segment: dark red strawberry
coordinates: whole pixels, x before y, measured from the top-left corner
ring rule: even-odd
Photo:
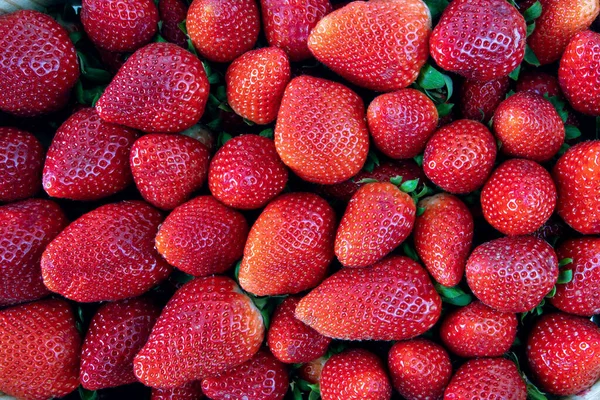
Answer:
[[[29,133],[15,128],[4,127],[0,127],[0,202],[9,202],[23,199],[34,196],[40,189],[42,167],[44,160],[44,150],[36,137]]]
[[[161,33],[167,41],[178,45],[185,48],[187,47],[187,35],[180,29],[179,25],[186,20],[188,5],[184,0],[159,0],[158,5],[158,9],[162,25]]]
[[[555,76],[535,70],[536,71],[528,71],[520,74],[516,86],[516,91],[521,92],[525,91],[540,95],[541,96],[547,95],[551,97],[555,96],[562,97],[562,93],[559,85],[558,80]]]
[[[112,74],[116,74],[121,67],[122,67],[126,60],[129,55],[128,53],[114,52],[97,48],[97,50],[100,56],[102,63]]]
[[[319,383],[321,377],[322,369],[327,360],[327,357],[321,357],[311,361],[302,365],[298,371],[298,376],[302,379],[306,381],[311,384]]]
[[[496,109],[505,97],[510,85],[510,79],[507,76],[489,81],[478,81],[465,79],[462,85],[459,102],[460,106],[460,110],[463,118],[486,122],[491,119]]]
[[[153,388],[151,394],[151,400],[201,400],[203,397],[200,381],[193,381],[180,386],[169,389],[161,389]]]

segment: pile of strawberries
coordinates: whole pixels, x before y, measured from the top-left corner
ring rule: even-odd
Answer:
[[[27,9],[0,17],[0,393],[26,400],[66,399],[363,400],[500,400],[551,399],[575,395],[599,400],[600,358],[600,48],[600,0],[378,0],[331,3],[325,0],[146,0],[87,0],[40,12]]]

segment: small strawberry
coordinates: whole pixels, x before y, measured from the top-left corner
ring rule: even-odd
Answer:
[[[162,25],[161,33],[167,41],[178,45],[184,48],[187,48],[187,35],[180,29],[179,25],[186,20],[188,5],[184,0],[159,0],[158,5],[158,9]]]
[[[37,138],[28,132],[14,128],[6,127],[0,127],[0,202],[9,202],[28,198],[34,196],[39,190],[41,186],[41,177],[42,167],[44,160],[44,150]]]
[[[97,48],[101,60],[104,67],[110,72],[114,75],[118,72],[118,70],[122,67],[129,55],[128,53],[113,52],[99,48]]]
[[[302,365],[298,371],[298,376],[302,379],[306,381],[311,384],[316,384],[320,382],[321,375],[323,367],[327,360],[327,357],[320,357],[316,359]]]
[[[552,97],[562,97],[562,93],[559,85],[558,80],[555,76],[539,71],[528,71],[520,74],[516,86],[516,92],[530,92],[542,96],[546,95]]]
[[[490,120],[499,104],[503,101],[510,85],[510,79],[507,76],[489,81],[480,81],[465,79],[462,84],[459,101],[461,114],[463,118],[486,122]]]
[[[201,400],[203,397],[200,381],[192,381],[177,387],[168,389],[153,388],[151,394],[151,400]]]

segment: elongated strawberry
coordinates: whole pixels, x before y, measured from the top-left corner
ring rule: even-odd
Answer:
[[[479,81],[466,79],[462,84],[459,103],[461,113],[463,118],[486,122],[491,119],[496,109],[505,97],[510,85],[510,79],[507,77],[502,77],[489,81]]]
[[[0,202],[9,202],[23,199],[34,196],[40,189],[41,185],[41,174],[44,157],[44,151],[40,143],[37,138],[28,132],[14,128],[6,127],[0,127]]]
[[[193,381],[180,386],[173,388],[167,389],[153,388],[151,394],[151,400],[201,400],[203,397],[200,381]]]
[[[159,0],[158,5],[158,9],[162,25],[161,33],[167,41],[178,45],[185,48],[187,45],[187,35],[180,29],[179,25],[186,20],[188,5],[184,0]]]
[[[558,80],[555,76],[536,70],[520,73],[516,86],[516,91],[521,92],[525,91],[537,94],[541,96],[547,95],[551,97],[555,96],[562,97],[562,94]]]

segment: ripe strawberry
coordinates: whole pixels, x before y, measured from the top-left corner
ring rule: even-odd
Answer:
[[[335,253],[341,264],[347,267],[365,267],[371,265],[385,257],[406,239],[411,232],[415,221],[416,206],[411,197],[402,191],[394,184],[388,183],[370,183],[360,188],[353,196],[348,205],[337,230],[335,241]]]
[[[424,94],[414,89],[403,89],[398,91],[378,96],[370,103],[367,113],[368,127],[377,148],[390,158],[401,159],[413,158],[424,150],[426,143],[438,125],[438,114],[435,104]]]
[[[239,273],[240,286],[245,290],[258,296],[288,294],[294,294],[314,287],[322,281],[334,256],[333,252],[336,216],[330,205],[323,198],[311,193],[289,193],[279,197],[267,205],[252,227],[248,236]]]
[[[551,291],[558,278],[558,259],[552,247],[543,240],[530,236],[516,236],[501,238],[487,242],[479,246],[473,251],[466,264],[466,275],[468,284],[475,295],[482,303],[499,311],[516,313],[529,311],[540,303],[543,298]]]
[[[457,285],[463,277],[465,265],[472,246],[474,225],[473,218],[467,206],[458,198],[449,194],[442,193],[424,199],[419,202],[418,207],[424,209],[423,213],[416,218],[414,228],[414,240],[415,248],[424,265],[435,280],[445,286],[451,287]]]
[[[251,359],[259,349],[264,337],[264,327],[261,315],[248,296],[244,295],[232,279],[220,276],[193,279],[181,287],[168,302],[153,329],[149,339],[134,360],[134,371],[137,378],[147,386],[165,388],[179,386],[192,380],[198,380],[224,372]]]
[[[499,104],[503,101],[510,85],[510,79],[506,76],[489,81],[464,80],[461,87],[459,104],[461,113],[463,118],[486,122],[490,120]]]
[[[0,391],[10,396],[31,400],[43,400],[54,397],[62,397],[75,390],[79,384],[79,355],[81,340],[76,328],[73,312],[67,302],[62,300],[44,300],[0,310]]]
[[[187,30],[194,46],[203,57],[215,62],[229,62],[253,48],[257,40],[260,29],[260,17],[258,8],[255,0],[237,0],[234,6],[229,0],[194,0],[189,8],[186,21]]]
[[[186,20],[188,5],[184,0],[159,0],[158,5],[158,9],[162,25],[161,34],[166,40],[185,48],[187,47],[187,36],[179,27],[180,24]]]
[[[275,143],[277,151],[283,162],[304,180],[315,183],[332,184],[342,182],[357,174],[363,166],[366,160],[369,146],[367,125],[364,116],[365,112],[362,99],[355,93],[343,85],[323,79],[306,76],[300,76],[292,80],[287,86],[278,115],[275,133]]]
[[[162,219],[161,214],[144,202],[136,201],[123,202],[104,205],[82,216],[64,229],[46,248],[42,256],[41,265],[44,284],[51,290],[75,301],[82,302],[112,301],[140,295],[168,276],[172,268],[162,259],[154,248],[154,238]]]
[[[134,357],[146,342],[153,326],[160,313],[160,309],[149,300],[144,298],[135,298],[113,303],[107,303],[100,307],[92,320],[83,343],[81,354],[80,379],[83,387],[89,390],[95,390],[125,385],[136,381],[132,366]]]
[[[49,16],[36,11],[26,10],[0,16],[0,77],[0,92],[4,94],[0,98],[0,110],[22,117],[34,116],[56,111],[66,104],[71,89],[79,78],[79,69],[76,51],[65,29]]]
[[[428,58],[428,39],[431,32],[431,18],[429,10],[422,0],[389,0],[391,1],[354,2],[329,14],[320,20],[310,34],[307,46],[316,58],[335,72],[356,85],[378,91],[392,91],[406,87],[415,81],[421,68]]]
[[[587,319],[562,313],[558,313],[543,316],[535,326],[530,334],[527,345],[527,358],[534,377],[542,390],[558,395],[573,395],[589,388],[600,378],[600,328]]]
[[[303,298],[298,305],[295,312],[296,317],[323,335],[334,338],[348,340],[402,340],[415,337],[427,331],[438,321],[441,311],[441,300],[425,270],[417,263],[406,257],[400,256],[391,256],[371,267],[363,268],[345,268],[335,273]]]
[[[0,202],[9,202],[23,199],[34,196],[39,190],[41,185],[41,173],[44,160],[44,150],[36,137],[29,133],[15,128],[5,127],[0,127]]]
[[[306,381],[311,384],[316,384],[320,382],[321,375],[323,367],[327,360],[327,357],[318,357],[320,358],[311,361],[302,365],[298,370],[298,376],[302,379]]]
[[[195,56],[176,45],[169,43],[152,43],[135,52],[124,64],[97,102],[96,109],[101,118],[106,121],[123,125],[149,132],[159,132],[172,133],[182,131],[196,124],[202,115],[208,98],[209,84],[203,65]]]
[[[496,144],[494,138],[485,125],[473,120],[458,120],[442,127],[435,132],[427,144],[423,160],[423,168],[426,175],[432,182],[450,193],[463,194],[474,191],[484,184],[492,170],[497,153]]]
[[[141,137],[132,145],[129,161],[134,180],[138,189],[146,201],[159,208],[168,210],[173,209],[188,200],[192,193],[201,188],[207,177],[210,158],[210,152],[201,142],[184,135],[158,134],[149,134]]]
[[[529,92],[537,94],[541,96],[547,95],[551,97],[555,96],[562,97],[562,93],[559,85],[558,80],[555,76],[539,71],[529,71],[520,74],[516,86],[516,92]]]
[[[203,398],[202,390],[200,381],[192,381],[180,386],[173,388],[167,389],[153,388],[151,394],[151,400],[199,400]]]
[[[268,124],[275,121],[286,86],[290,79],[290,66],[288,58],[284,51],[276,47],[267,47],[246,52],[232,63],[226,71],[226,90],[228,103],[237,114],[257,124]]]

